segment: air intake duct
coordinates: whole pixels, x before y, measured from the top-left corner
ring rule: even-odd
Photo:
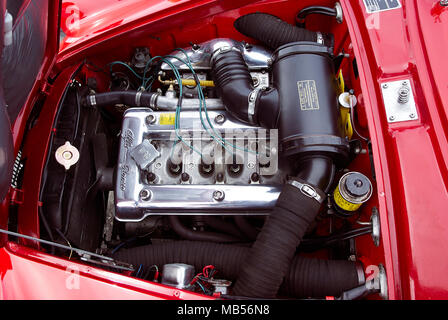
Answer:
[[[240,51],[236,48],[222,47],[215,52],[212,58],[212,74],[218,91],[228,111],[241,120],[253,124],[258,124],[264,127],[279,129],[280,145],[283,156],[307,157],[311,155],[328,155],[338,163],[342,163],[348,158],[349,146],[348,141],[343,137],[337,125],[338,113],[338,105],[334,79],[333,64],[329,50],[326,46],[311,42],[294,42],[280,47],[274,52],[273,73],[273,88],[254,88],[249,71]]]
[[[277,17],[269,14],[256,12],[258,13],[251,13],[238,18],[234,23],[234,28],[244,35],[258,40],[264,43],[265,45],[274,50],[281,46],[292,42],[305,41],[317,42],[323,44],[329,48],[333,48],[334,44],[334,35],[311,31],[291,25]]]
[[[249,252],[233,289],[233,294],[243,296],[274,298],[278,292],[296,251],[306,231],[317,215],[332,183],[335,164],[344,165],[349,155],[349,144],[338,128],[338,105],[335,87],[331,49],[324,45],[314,42],[314,34],[303,29],[299,32],[296,27],[291,26],[272,16],[261,14],[253,14],[239,19],[234,23],[238,30],[277,49],[274,53],[272,66],[273,88],[265,90],[254,91],[248,70],[240,51],[235,48],[223,47],[216,50],[212,57],[212,74],[219,93],[229,111],[241,120],[279,129],[281,155],[296,160],[299,170],[297,176],[286,184],[272,212]],[[306,42],[293,42],[291,41],[310,40]]]
[[[338,113],[338,107],[333,70],[333,62],[328,48],[313,42],[295,42],[280,47],[274,53],[273,73],[274,85],[278,92],[279,98],[280,113],[277,125],[279,129],[282,154],[286,156],[297,155],[301,157],[311,155],[326,154],[332,157],[336,162],[341,163],[348,157],[349,147],[347,139],[343,137],[337,125]]]

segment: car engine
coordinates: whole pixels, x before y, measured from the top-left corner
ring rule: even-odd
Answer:
[[[226,109],[220,98],[205,98],[204,107],[208,109],[207,116],[212,121],[213,130],[208,124],[205,130],[201,125],[201,117],[198,98],[184,98],[179,126],[182,133],[182,139],[194,145],[191,149],[178,142],[176,135],[174,109],[177,103],[176,92],[169,90],[164,94],[153,96],[152,108],[164,111],[153,111],[147,108],[132,108],[125,111],[122,130],[115,193],[116,199],[116,218],[121,221],[138,221],[149,215],[159,214],[248,215],[263,215],[268,213],[274,205],[291,169],[284,165],[282,169],[278,168],[277,145],[277,134],[257,126],[246,124],[233,117]],[[218,39],[199,45],[199,49],[191,49],[186,52],[196,73],[205,78],[211,73],[210,59],[214,47],[227,46],[240,49],[248,65],[255,89],[269,87],[268,61],[272,55],[260,46],[246,46],[242,43],[228,39]],[[172,63],[176,65],[183,79],[189,79],[193,75],[177,59],[171,58]],[[165,73],[170,73],[169,66],[162,64],[161,69]],[[220,140],[212,138],[215,133],[220,136]],[[224,145],[221,141],[229,142],[231,147]],[[182,51],[177,57],[182,58]],[[201,155],[195,150],[202,150]]]
[[[368,140],[356,133],[354,111],[356,95],[341,84],[340,67],[345,54],[334,55],[335,40],[332,34],[313,31],[292,25],[270,14],[257,12],[241,16],[234,23],[234,29],[255,43],[228,38],[214,38],[182,48],[165,48],[164,56],[152,54],[152,47],[136,47],[125,61],[113,60],[104,65],[86,59],[68,87],[55,128],[56,137],[52,142],[42,189],[42,232],[60,241],[129,264],[132,276],[199,293],[230,298],[320,298],[328,296],[355,298],[381,291],[367,280],[361,263],[356,257],[355,238],[370,234],[377,246],[380,232],[377,212],[373,210],[369,222],[362,222],[360,210],[370,199],[374,191],[371,175],[350,169],[351,163],[368,150]],[[338,3],[335,8],[325,9],[338,18],[341,13]],[[67,127],[75,113],[81,119]]]

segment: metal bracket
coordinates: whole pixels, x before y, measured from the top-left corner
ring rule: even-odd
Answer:
[[[386,82],[381,84],[382,94],[388,122],[391,123],[418,120],[419,116],[417,112],[413,90],[409,80],[399,80],[401,81]]]

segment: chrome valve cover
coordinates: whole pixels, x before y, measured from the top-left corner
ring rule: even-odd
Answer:
[[[274,205],[283,185],[287,179],[288,170],[280,169],[277,160],[277,132],[248,126],[234,119],[224,110],[208,111],[208,120],[204,111],[202,117],[207,130],[202,126],[199,111],[181,111],[178,133],[182,138],[183,142],[178,139],[175,128],[175,112],[165,111],[153,111],[148,108],[132,108],[125,111],[122,129],[116,179],[115,199],[116,203],[116,219],[123,221],[139,221],[150,215],[176,214],[221,215],[266,215]],[[218,134],[226,140],[226,144],[218,138]],[[213,125],[214,129],[210,128],[208,121]]]

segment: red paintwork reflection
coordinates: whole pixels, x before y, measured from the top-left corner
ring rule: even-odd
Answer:
[[[359,109],[365,111],[372,143],[378,197],[369,205],[378,205],[381,217],[382,236],[380,248],[372,248],[370,239],[365,238],[358,242],[359,252],[370,259],[374,257],[373,263],[383,262],[386,266],[390,299],[425,299],[448,298],[448,260],[446,253],[448,246],[448,195],[447,191],[448,177],[448,74],[446,64],[448,29],[448,16],[443,8],[437,7],[437,0],[402,0],[403,9],[390,10],[376,15],[367,15],[362,0],[341,0],[352,43],[352,52],[356,55],[360,76],[352,85],[362,90]],[[200,41],[219,36],[241,37],[232,29],[232,21],[241,14],[259,10],[276,14],[291,22],[299,8],[312,4],[331,5],[335,1],[327,0],[277,1],[216,1],[212,0],[168,1],[107,1],[110,6],[102,0],[78,0],[81,20],[78,31],[70,29],[59,55],[56,68],[63,70],[47,98],[41,117],[34,128],[24,150],[32,167],[31,174],[26,174],[24,182],[25,202],[19,209],[20,230],[28,234],[38,234],[37,201],[43,159],[54,113],[65,80],[76,64],[88,57],[103,65],[118,57],[127,58],[133,46],[150,45],[153,53],[162,54],[176,46],[187,46],[189,41]],[[26,265],[30,270],[41,270],[50,279],[62,279],[62,270],[55,271],[52,262],[64,260],[32,251],[21,251],[25,255],[31,255],[31,260],[11,254],[3,248],[0,252],[0,278],[7,281],[1,285],[19,293],[8,292],[9,297],[42,297],[38,287],[28,288],[31,284],[22,281],[12,273]],[[416,95],[419,120],[388,125],[380,92],[381,82],[410,78]],[[96,277],[105,276],[100,282],[87,277],[85,283],[92,283],[90,295],[100,296],[114,276],[101,270],[97,269]],[[20,138],[31,104],[31,100],[14,125],[16,148],[20,145]],[[339,45],[347,46],[343,40],[346,36],[345,26],[328,25],[326,20],[322,24],[322,31],[333,30]],[[153,286],[148,294],[159,297],[164,288]],[[67,291],[56,283],[54,290]],[[14,285],[15,281],[23,285],[26,290]],[[124,283],[130,278],[119,276]],[[316,26],[312,18],[309,26]],[[68,293],[62,293],[61,297],[69,297]]]
[[[442,98],[448,96],[448,75],[446,71],[446,55],[448,44],[445,40],[448,35],[448,17],[442,8],[434,7],[435,0],[403,0],[403,10],[390,10],[375,16],[366,14],[362,1],[346,1],[342,1],[359,66],[360,76],[372,141],[378,189],[386,267],[391,298],[418,299],[448,299],[448,259],[445,254],[448,249],[448,194],[447,190],[448,178],[447,166],[448,162],[448,101]],[[416,95],[419,120],[404,123],[388,124],[385,113],[380,90],[381,83],[406,78],[411,79]]]
[[[63,300],[84,299],[88,300],[99,299],[117,299],[121,300],[128,299],[180,299],[184,300],[193,299],[211,299],[204,296],[162,285],[95,268],[45,254],[10,242],[6,247],[0,249],[0,299],[50,299]]]

